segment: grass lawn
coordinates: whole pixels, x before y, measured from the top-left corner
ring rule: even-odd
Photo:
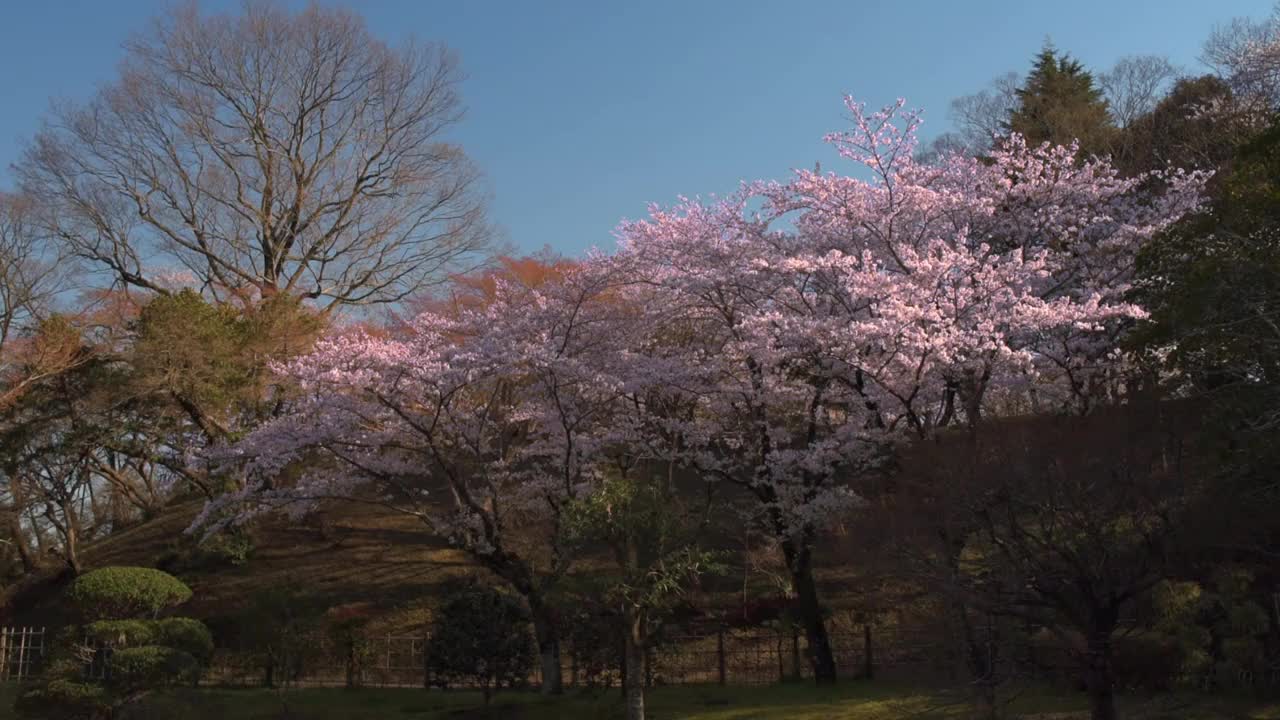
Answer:
[[[622,705],[617,690],[592,696],[572,693],[561,699],[546,699],[530,693],[500,693],[486,711],[476,693],[411,690],[357,690],[326,689],[296,690],[281,694],[259,690],[207,690],[170,692],[150,699],[129,716],[135,720],[212,720],[231,717],[237,720],[471,720],[506,718],[514,720],[609,720],[622,717]],[[951,692],[914,690],[890,684],[854,682],[823,690],[802,684],[741,689],[700,686],[658,688],[649,694],[649,716],[657,720],[687,719],[696,720],[932,720],[968,718],[970,708],[961,695]],[[1262,703],[1239,699],[1173,695],[1147,699],[1130,697],[1121,699],[1121,717],[1131,720],[1280,720],[1280,703]],[[1087,717],[1083,696],[1024,692],[1008,704],[1005,717],[1047,720],[1074,720]],[[10,717],[8,692],[0,718]],[[289,708],[286,716],[282,698]]]

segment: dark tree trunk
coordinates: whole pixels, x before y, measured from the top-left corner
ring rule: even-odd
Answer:
[[[560,644],[558,633],[553,613],[539,597],[532,596],[528,598],[538,647],[541,676],[540,690],[543,694],[555,695],[563,693]]]
[[[1088,634],[1085,661],[1085,679],[1090,702],[1090,720],[1116,720],[1112,658],[1112,636],[1115,625],[1114,613],[1103,613],[1104,617],[1095,617],[1093,625]]]
[[[20,559],[25,574],[31,574],[36,570],[38,565],[36,556],[31,547],[27,536],[21,525],[16,509],[9,522],[9,531],[11,539]]]
[[[981,632],[975,627],[968,608],[962,603],[956,603],[956,610],[963,632],[966,648],[967,663],[973,683],[979,719],[994,720],[998,715],[996,666],[997,658],[997,639],[988,619],[988,627],[985,632]]]
[[[820,685],[835,683],[837,678],[835,662],[819,600],[812,565],[811,548],[803,540],[785,539],[782,544],[784,555],[790,571],[797,602],[797,611],[808,642],[808,655],[814,674],[815,682]]]
[[[62,507],[65,526],[64,533],[64,559],[73,576],[79,576],[82,572],[82,567],[79,556],[79,541],[80,519],[78,514],[69,503],[63,503]]]
[[[629,606],[625,610],[626,629],[625,636],[625,678],[626,720],[645,720],[645,703],[646,633],[644,612]]]
[[[545,588],[541,588],[534,582],[534,574],[529,566],[517,557],[504,552],[476,556],[486,567],[509,583],[525,600],[528,605],[538,647],[541,676],[540,691],[544,694],[561,694],[563,689],[560,652],[559,633],[554,609],[545,602]]]

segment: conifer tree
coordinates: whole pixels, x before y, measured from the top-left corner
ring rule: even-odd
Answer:
[[[1116,129],[1111,119],[1107,104],[1091,73],[1077,60],[1047,44],[1037,57],[1022,87],[1016,91],[1018,103],[1010,115],[1006,129],[1021,134],[1031,146],[1046,142],[1064,145],[1079,142],[1082,157],[1107,154]]]

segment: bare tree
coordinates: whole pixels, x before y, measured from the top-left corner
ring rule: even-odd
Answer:
[[[1139,55],[1122,57],[1110,71],[1100,75],[1099,82],[1116,126],[1123,129],[1128,127],[1138,118],[1151,112],[1179,75],[1179,70],[1166,58],[1154,55]]]
[[[44,371],[50,370],[50,363],[33,362],[32,351],[40,349],[22,341],[24,331],[30,330],[61,291],[66,289],[64,267],[59,260],[38,238],[32,223],[33,204],[29,199],[21,196],[0,193],[0,408],[7,406]],[[26,374],[19,376],[17,368],[21,365],[26,370],[36,369],[36,375]]]
[[[1236,18],[1227,24],[1215,27],[1203,48],[1201,60],[1229,85],[1238,102],[1252,102],[1271,108],[1280,103],[1280,4],[1276,5],[1270,16],[1262,20]]]
[[[476,259],[490,239],[479,175],[461,150],[444,137],[461,116],[456,55],[442,46],[413,43],[394,48],[373,37],[361,19],[350,11],[312,6],[297,14],[269,3],[250,3],[241,16],[203,15],[191,4],[157,19],[150,32],[128,43],[119,78],[85,105],[56,107],[17,167],[19,178],[31,195],[45,200],[41,226],[73,253],[109,273],[116,284],[164,293],[174,286],[174,276],[219,299],[286,292],[317,301],[325,308],[396,301]]]
[[[1018,106],[1017,90],[1021,83],[1021,79],[1017,72],[1008,72],[994,79],[989,87],[978,92],[953,99],[950,108],[951,116],[959,135],[968,147],[979,152],[989,149],[997,137],[1007,134],[1006,124],[1012,111]]]

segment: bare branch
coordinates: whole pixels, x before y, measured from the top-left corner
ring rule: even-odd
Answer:
[[[17,170],[24,188],[46,201],[38,217],[44,230],[122,284],[165,293],[178,280],[221,298],[290,292],[329,307],[396,301],[452,272],[472,266],[491,239],[479,173],[445,134],[461,117],[457,56],[440,45],[410,43],[393,49],[372,36],[355,13],[313,5],[298,14],[271,4],[249,4],[241,16],[203,16],[191,5],[159,18],[149,33],[130,41],[119,78],[85,106],[58,108],[31,144]]]

